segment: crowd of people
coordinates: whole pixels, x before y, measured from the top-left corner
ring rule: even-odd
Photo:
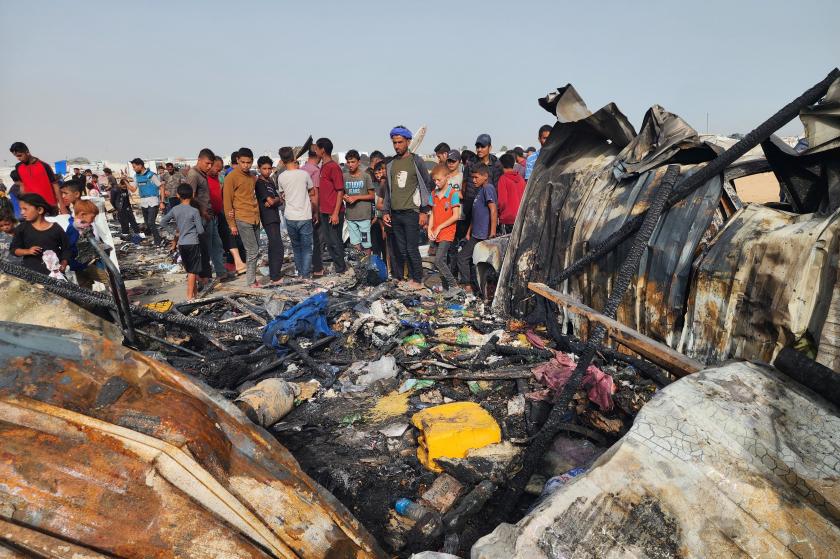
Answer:
[[[9,150],[18,159],[10,191],[0,183],[0,258],[12,259],[31,270],[57,276],[70,267],[81,286],[90,287],[94,281],[105,281],[102,263],[85,246],[85,240],[97,235],[93,223],[99,211],[97,205],[81,196],[108,196],[124,240],[157,244],[176,243],[187,277],[187,296],[192,299],[213,276],[225,282],[244,274],[249,287],[263,287],[257,280],[261,229],[266,233],[269,285],[283,285],[284,229],[289,237],[297,278],[321,277],[327,272],[323,255],[325,247],[335,274],[349,274],[344,237],[345,224],[351,251],[412,288],[421,288],[424,277],[420,248],[428,240],[429,252],[448,296],[456,297],[476,289],[473,254],[476,243],[511,231],[539,150],[515,148],[497,156],[492,153],[492,139],[487,133],[477,136],[474,151],[452,149],[444,142],[435,147],[436,164],[429,170],[423,158],[408,149],[414,134],[402,124],[389,131],[394,155],[373,151],[364,169],[359,151],[348,150],[343,167],[333,158],[333,143],[326,137],[318,139],[304,155],[287,146],[279,149],[277,162],[265,155],[255,159],[252,150],[244,146],[231,155],[229,166],[209,148],[201,149],[193,166],[180,168],[169,162],[156,174],[139,157],[130,161],[135,177],[117,176],[106,167],[101,178],[89,170],[76,169],[66,178],[56,176],[49,165],[31,154],[26,144],[15,142]],[[65,229],[45,219],[54,214],[70,214],[70,224]],[[546,142],[552,128],[546,124],[537,132],[540,147]],[[164,240],[160,230],[174,225],[175,241]],[[142,232],[136,218],[133,198],[137,199],[143,222]]]

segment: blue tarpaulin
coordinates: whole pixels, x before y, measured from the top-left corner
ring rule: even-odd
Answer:
[[[327,293],[323,292],[308,298],[282,313],[268,323],[263,332],[263,342],[266,346],[275,348],[280,356],[288,351],[285,344],[280,343],[277,336],[293,338],[307,336],[313,339],[335,335],[327,323],[326,312],[328,301]]]
[[[59,161],[55,161],[54,170],[55,174],[63,176],[67,173],[67,160],[63,160]]]

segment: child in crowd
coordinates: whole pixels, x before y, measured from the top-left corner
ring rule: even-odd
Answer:
[[[375,197],[373,184],[369,174],[360,170],[360,156],[357,150],[351,149],[345,154],[346,168],[344,175],[344,192],[343,199],[346,205],[345,216],[347,221],[350,240],[350,244],[359,251],[367,255],[371,255],[371,221],[373,201]]]
[[[260,220],[268,238],[268,252],[270,285],[282,285],[282,268],[284,260],[284,248],[281,230],[281,221],[279,211],[282,200],[272,179],[273,162],[269,156],[260,156],[257,161],[258,170],[259,174],[255,184],[255,193],[259,206]]]
[[[192,299],[196,297],[197,278],[202,268],[199,240],[199,235],[203,234],[204,230],[201,216],[197,208],[192,205],[193,189],[189,184],[183,183],[178,186],[177,191],[180,203],[164,215],[160,223],[161,228],[174,221],[177,229],[177,243],[183,265],[187,273],[187,299]]]
[[[318,215],[318,190],[315,188],[310,174],[300,168],[294,156],[294,150],[290,147],[282,147],[279,152],[285,171],[278,176],[278,187],[285,201],[284,215],[294,255],[295,264],[298,274],[302,278],[309,278],[311,273],[313,234],[313,217]]]
[[[81,199],[82,193],[84,186],[80,180],[72,179],[60,185],[60,194],[64,204],[72,214],[72,209],[74,204]]]
[[[94,174],[91,177],[90,183],[87,186],[87,190],[88,196],[97,197],[101,197],[101,193],[98,181],[98,175]]]
[[[62,274],[67,267],[70,256],[70,243],[65,232],[58,224],[47,221],[44,217],[53,209],[41,195],[33,193],[20,194],[19,201],[21,215],[25,221],[16,230],[10,246],[10,251],[16,256],[22,257],[22,265],[29,269],[46,275],[50,273],[42,258],[43,253],[50,250],[54,252],[59,259]]]
[[[499,178],[498,191],[498,206],[500,230],[504,234],[511,234],[526,185],[525,180],[515,168],[516,162],[513,153],[505,153],[499,159],[503,169],[503,175]]]
[[[449,290],[449,295],[456,296],[463,294],[462,290],[457,289],[457,284],[447,261],[450,247],[455,238],[456,226],[461,213],[459,192],[448,183],[448,170],[445,165],[438,165],[431,171],[431,177],[435,184],[435,190],[431,193],[429,204],[432,208],[428,224],[428,237],[436,246],[434,264],[441,276],[443,288]]]
[[[134,244],[139,244],[140,240],[140,231],[131,205],[130,194],[138,189],[125,178],[121,178],[118,183],[118,187],[112,200],[121,229],[121,237],[126,241],[129,237],[129,229],[134,234],[131,240]]]
[[[390,266],[388,256],[391,252],[388,242],[388,229],[385,224],[383,219],[384,197],[385,195],[384,190],[387,186],[385,179],[386,177],[386,166],[385,161],[381,160],[375,163],[373,169],[373,177],[375,188],[375,208],[374,219],[372,222],[372,230],[378,230],[379,234],[380,242],[373,247],[374,253],[378,256]],[[375,233],[371,234],[375,239]]]
[[[471,221],[466,234],[466,240],[458,256],[458,264],[460,277],[466,291],[472,293],[474,280],[472,255],[476,244],[480,241],[495,237],[497,222],[497,197],[494,185],[488,183],[489,171],[486,165],[480,163],[472,165],[471,174],[472,181],[477,192],[472,207]]]
[[[10,248],[14,233],[14,230],[18,222],[12,210],[4,207],[0,212],[0,260],[5,260],[20,265],[21,259],[10,252]]]
[[[70,224],[66,232],[71,246],[71,258],[68,266],[75,274],[78,285],[87,289],[92,289],[94,282],[98,281],[107,286],[109,282],[104,266],[90,242],[91,237],[101,242],[94,228],[94,221],[99,212],[96,204],[88,200],[76,200],[73,206],[73,215],[70,219]]]

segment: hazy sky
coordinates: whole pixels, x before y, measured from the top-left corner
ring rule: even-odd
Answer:
[[[49,161],[76,156],[123,161],[135,156],[193,156],[205,145],[223,154],[243,145],[260,152],[301,143],[308,134],[331,137],[338,151],[389,149],[388,130],[399,122],[414,130],[424,123],[429,128],[422,151],[430,151],[438,141],[473,146],[477,133],[490,132],[495,147],[534,144],[538,126],[554,121],[535,101],[549,91],[571,81],[593,111],[613,100],[638,128],[646,109],[657,102],[705,133],[707,111],[712,133],[746,132],[840,64],[840,1],[573,2],[350,2],[80,1],[0,0],[0,84],[0,161],[12,161],[7,147],[15,140],[25,141],[35,154]],[[793,135],[801,130],[798,122],[782,131]]]

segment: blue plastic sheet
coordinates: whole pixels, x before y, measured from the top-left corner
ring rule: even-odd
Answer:
[[[336,335],[329,327],[326,317],[326,312],[328,304],[328,298],[327,293],[323,292],[308,298],[282,313],[268,323],[263,332],[263,342],[266,346],[275,348],[279,356],[288,352],[288,347],[278,341],[278,336],[294,338],[307,336],[313,339]]]

